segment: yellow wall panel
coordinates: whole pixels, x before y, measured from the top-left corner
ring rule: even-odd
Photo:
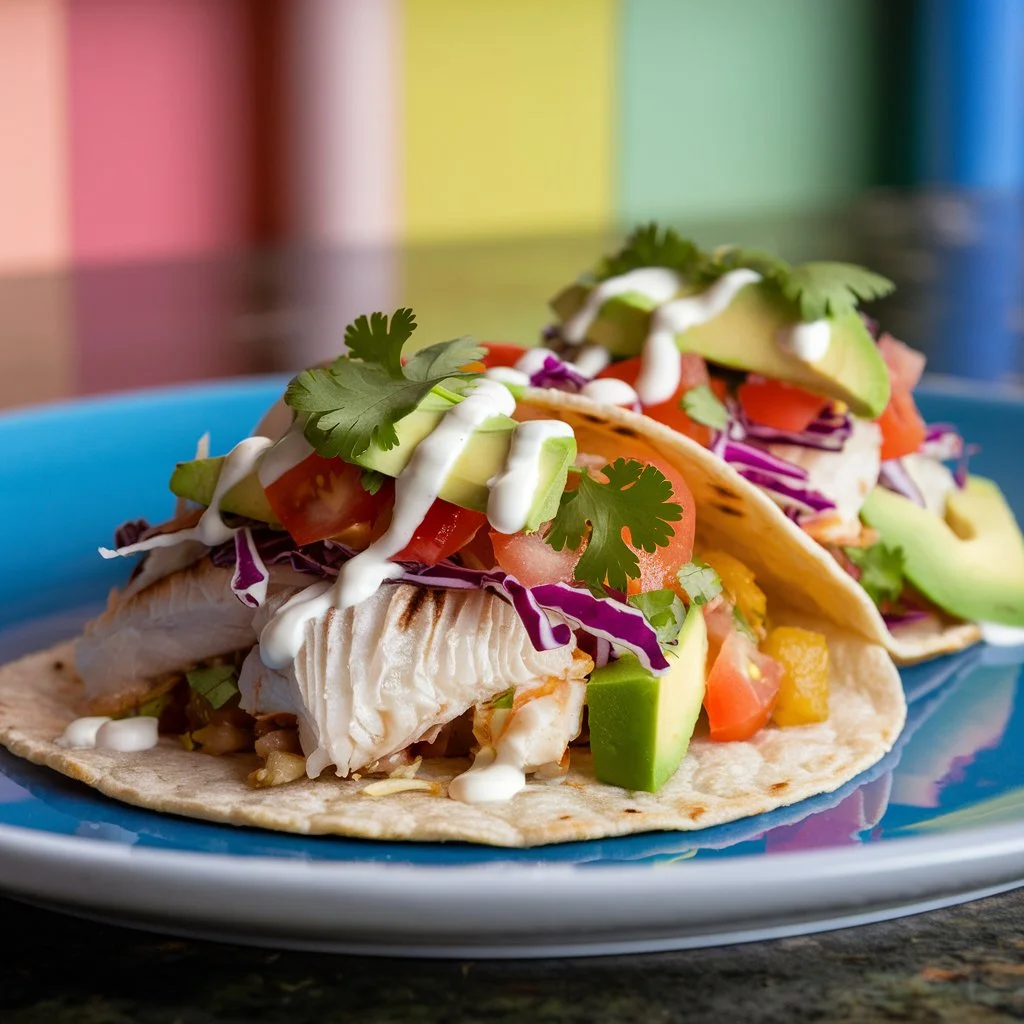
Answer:
[[[611,217],[615,30],[616,0],[405,0],[403,26],[403,156],[406,237],[415,240],[482,237],[513,233],[566,231],[600,225]]]

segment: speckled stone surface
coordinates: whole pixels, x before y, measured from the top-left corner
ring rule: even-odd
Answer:
[[[7,1024],[124,1024],[137,1021],[164,1024],[265,1021],[298,1024],[338,1021],[381,1022],[637,1022],[836,1021],[990,1022],[1024,1020],[1024,888],[1011,893],[913,918],[808,937],[687,952],[592,959],[503,962],[465,961],[410,961],[274,951],[175,939],[84,922],[0,899],[0,1021]]]

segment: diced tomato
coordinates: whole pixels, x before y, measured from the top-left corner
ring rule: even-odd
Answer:
[[[369,494],[360,483],[361,469],[338,458],[326,458],[314,453],[285,473],[266,489],[266,497],[277,519],[299,544],[306,544],[338,535],[355,525],[374,521],[381,509],[389,505],[393,499],[393,483],[389,480],[374,494]]]
[[[436,499],[417,528],[409,544],[394,556],[394,560],[401,561],[420,562],[427,565],[434,565],[453,554],[472,540],[475,535],[487,522],[486,515],[480,512],[469,510],[440,499]],[[386,510],[385,514],[390,520],[390,510]]]
[[[540,532],[530,533],[504,534],[491,530],[489,536],[498,566],[518,579],[526,586],[535,586],[546,583],[572,581],[575,566],[582,552],[565,549],[557,551],[546,542]]]
[[[680,384],[673,396],[665,402],[643,407],[644,414],[664,424],[679,433],[683,433],[704,446],[710,444],[710,432],[707,427],[694,421],[680,406],[683,395],[692,388],[710,382],[706,362],[699,356],[692,354],[682,354],[680,358],[681,374]],[[638,356],[610,364],[598,374],[598,378],[617,378],[634,386],[640,371],[642,359]]]
[[[676,571],[692,557],[696,519],[694,498],[682,475],[666,462],[648,458],[639,458],[659,468],[672,485],[672,499],[682,507],[682,518],[672,524],[675,530],[668,544],[652,552],[636,550],[641,577],[630,581],[629,593],[634,594],[668,587],[682,593]],[[489,535],[498,565],[529,586],[552,582],[570,582],[582,551],[556,551],[545,541],[541,533],[506,535],[492,530]],[[623,538],[630,543],[628,528],[623,528]],[[625,458],[635,457],[626,450],[620,453]],[[570,476],[569,486],[575,481]]]
[[[682,518],[672,523],[674,533],[668,544],[652,552],[637,550],[640,572],[639,581],[632,581],[629,590],[631,594],[666,588],[673,589],[682,597],[685,593],[677,577],[677,570],[692,559],[696,521],[696,510],[693,495],[682,474],[666,462],[654,459],[644,459],[659,469],[666,477],[672,486],[672,500],[682,507]],[[628,533],[624,528],[623,537],[629,542]]]
[[[926,432],[926,425],[910,392],[898,387],[894,382],[889,403],[878,421],[882,433],[881,456],[883,461],[902,457],[917,451],[925,440]]]
[[[769,722],[780,688],[782,668],[775,660],[759,652],[753,643],[735,630],[725,641],[708,675],[704,704],[710,727],[710,738],[715,741],[735,741],[749,739]]]
[[[816,419],[827,403],[826,399],[803,389],[777,380],[752,377],[738,388],[737,395],[745,413],[750,420],[780,430],[798,432],[805,430],[810,423]]]
[[[924,367],[925,357],[888,335],[884,335],[879,342],[879,348],[889,370],[891,385],[890,401],[878,421],[882,434],[881,460],[895,459],[917,451],[924,441],[926,434],[926,425],[918,410],[911,392],[919,379]]]
[[[892,380],[900,385],[903,390],[912,391],[919,383],[926,364],[926,356],[885,332],[878,340],[879,351],[889,369]]]
[[[523,346],[510,343],[492,342],[482,342],[481,345],[486,349],[486,353],[482,360],[466,364],[465,369],[477,372],[494,367],[513,367],[528,349]]]

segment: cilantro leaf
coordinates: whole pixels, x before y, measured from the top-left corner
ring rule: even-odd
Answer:
[[[708,385],[704,384],[691,388],[684,393],[680,402],[680,406],[689,416],[692,420],[717,430],[722,430],[726,427],[728,420],[728,413],[726,407]]]
[[[904,551],[901,547],[890,548],[879,542],[866,548],[844,547],[843,551],[850,560],[860,571],[859,583],[877,605],[897,600],[902,592],[905,561]]]
[[[566,548],[577,549],[587,537],[586,548],[574,571],[576,579],[599,591],[606,586],[622,591],[627,590],[627,580],[641,575],[635,547],[651,553],[668,544],[674,534],[672,523],[682,518],[682,506],[672,501],[672,485],[655,466],[621,458],[601,469],[607,482],[600,482],[586,473],[580,475],[577,490],[563,493],[559,509],[545,538],[556,551]],[[630,543],[622,538],[624,530],[628,531]]]
[[[645,267],[664,267],[675,271],[685,278],[693,277],[705,260],[705,256],[693,242],[683,238],[671,227],[661,231],[654,222],[638,227],[632,232],[619,252],[603,260],[597,271],[597,280],[603,280]]]
[[[869,300],[882,297],[893,291],[895,286],[889,279],[857,265],[839,262],[811,262],[792,269],[778,278],[779,287],[786,298],[798,305],[803,321],[814,321],[829,315],[840,315],[855,309],[858,299]]]
[[[677,578],[693,605],[700,607],[717,597],[722,591],[722,583],[717,571],[707,563],[694,560],[681,567],[677,573]]]
[[[676,593],[670,589],[660,589],[629,596],[628,603],[642,612],[648,622],[656,632],[659,643],[663,645],[673,643],[676,639],[686,616],[686,608]]]
[[[470,337],[433,345],[415,354],[403,368],[400,350],[415,328],[413,311],[401,308],[394,313],[389,326],[383,313],[362,316],[347,328],[345,337],[350,352],[336,360],[329,369],[317,368],[303,371],[289,383],[284,400],[295,411],[307,414],[304,435],[322,457],[339,457],[351,463],[373,444],[388,451],[399,442],[395,424],[414,410],[434,387],[449,379],[477,376],[460,368],[478,358],[483,351]]]
[[[237,686],[238,670],[234,665],[227,664],[189,670],[185,673],[189,686],[206,699],[214,710],[221,708],[239,693]]]
[[[414,312],[409,308],[400,308],[392,315],[390,327],[385,313],[375,312],[368,317],[363,315],[347,326],[344,336],[348,354],[337,359],[331,368],[335,370],[346,358],[356,358],[368,363],[376,363],[383,367],[389,375],[396,378],[402,376],[401,353],[405,343],[411,337],[417,326]]]
[[[363,469],[359,478],[362,489],[367,493],[371,495],[377,494],[387,478],[386,475],[375,470]]]
[[[419,350],[408,361],[404,368],[405,378],[417,381],[439,381],[449,377],[465,375],[460,368],[466,364],[481,360],[486,354],[486,349],[469,336],[464,336],[453,340],[435,344]]]

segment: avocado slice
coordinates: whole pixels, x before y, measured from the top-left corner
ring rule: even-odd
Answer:
[[[744,286],[723,313],[676,336],[680,351],[698,354],[713,363],[781,380],[847,403],[855,414],[875,420],[888,404],[890,389],[889,373],[871,335],[855,311],[830,318],[831,338],[828,350],[820,360],[806,362],[779,347],[779,332],[800,323],[796,308],[765,281]],[[605,347],[615,356],[638,355],[650,330],[650,316],[656,304],[646,296],[629,293],[609,299],[602,307],[586,338]],[[581,308],[590,289],[576,284],[557,296],[551,304],[563,323]]]
[[[655,676],[643,667],[634,655],[624,653],[615,661],[592,672],[587,691],[590,743],[595,772],[600,781],[632,790],[656,792],[678,768],[686,752],[702,706],[705,690],[705,662],[708,645],[706,629],[701,609],[694,605],[690,607],[678,638],[677,652],[666,675]]]
[[[864,523],[878,530],[885,545],[904,549],[906,578],[934,603],[952,615],[970,621],[984,621],[1024,627],[1024,541],[1013,514],[997,485],[989,479],[971,476],[964,489],[949,492],[945,520],[892,491],[877,486],[869,495],[860,513]]]
[[[488,481],[502,470],[506,462],[517,422],[510,417],[499,415],[486,420],[471,436],[439,491],[439,498],[468,509],[486,512],[489,494]],[[375,444],[353,461],[358,465],[394,477],[401,473],[418,444],[431,433],[455,401],[431,393],[414,411],[397,422],[398,444],[388,451]],[[573,436],[550,437],[544,442],[541,453],[539,483],[527,517],[526,529],[532,531],[554,517],[564,489],[567,473],[577,453]],[[223,462],[223,456],[178,464],[171,477],[170,488],[174,494],[204,505],[209,505]],[[274,517],[255,472],[228,491],[221,503],[222,510],[273,523]]]

